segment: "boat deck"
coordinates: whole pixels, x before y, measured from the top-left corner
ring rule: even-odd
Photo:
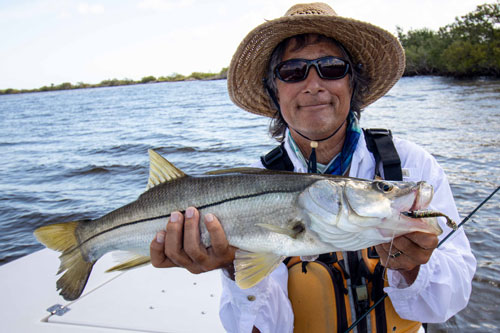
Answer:
[[[183,269],[156,269],[150,265],[125,272],[104,273],[104,271],[116,264],[111,255],[107,255],[96,263],[84,292],[80,298],[72,302],[65,301],[56,290],[56,274],[59,264],[58,253],[52,250],[44,249],[7,264],[0,266],[0,331],[5,332],[184,332],[224,332],[218,313],[221,290],[220,272],[215,271],[198,275],[194,275]],[[62,315],[51,314],[47,309],[57,304],[62,305]]]

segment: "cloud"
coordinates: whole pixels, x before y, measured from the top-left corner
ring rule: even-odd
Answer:
[[[94,15],[104,13],[105,7],[100,4],[92,4],[85,2],[75,3],[69,0],[34,0],[36,1],[10,4],[0,4],[0,20],[6,21],[7,20],[39,20],[48,18],[53,19],[61,18],[66,19],[71,18],[77,15]]]
[[[81,14],[85,15],[90,14],[100,14],[104,12],[104,6],[100,4],[79,3],[77,7],[77,11]]]
[[[145,10],[161,10],[166,11],[171,10],[175,8],[179,8],[191,6],[193,4],[193,0],[141,0],[137,5],[138,8]]]

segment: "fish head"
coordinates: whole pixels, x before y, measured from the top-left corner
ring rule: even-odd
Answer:
[[[344,189],[344,199],[351,210],[361,218],[374,218],[381,219],[383,228],[389,230],[399,230],[408,232],[417,231],[427,232],[440,235],[442,231],[435,218],[417,218],[407,217],[404,213],[417,210],[422,210],[428,207],[433,197],[434,191],[431,185],[423,181],[419,182],[388,181],[382,180],[368,181],[356,180],[347,180]]]
[[[392,215],[393,210],[400,212],[425,208],[428,206],[433,196],[433,187],[424,182],[397,182],[381,180],[370,181],[356,180],[346,180],[344,191],[344,197],[350,207],[356,214],[360,216],[384,218]]]
[[[418,183],[410,182],[373,181],[351,178],[334,179],[322,179],[310,185],[302,195],[302,204],[309,212],[318,212],[322,215],[329,215],[333,217],[337,217],[342,214],[355,215],[359,218],[369,218],[384,219],[411,210],[421,209],[428,206],[433,196],[433,190],[431,186],[423,182]]]
[[[317,240],[322,244],[328,244],[328,251],[354,251],[390,241],[394,237],[416,231],[426,232],[438,235],[442,232],[435,217],[418,218],[406,216],[406,212],[425,209],[431,202],[433,194],[433,187],[424,182],[409,182],[373,181],[351,178],[323,178],[307,187],[299,197],[298,204],[304,216],[306,234]]]

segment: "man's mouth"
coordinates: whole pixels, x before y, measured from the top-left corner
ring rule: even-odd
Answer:
[[[326,102],[324,103],[318,102],[316,103],[312,103],[301,105],[299,105],[299,108],[302,109],[307,109],[311,110],[320,109],[327,107],[331,104]]]

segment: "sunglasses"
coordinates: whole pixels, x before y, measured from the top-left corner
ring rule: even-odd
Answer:
[[[277,65],[274,70],[274,75],[282,81],[289,83],[298,82],[306,79],[308,75],[310,67],[314,66],[320,78],[331,80],[341,79],[347,75],[350,70],[350,64],[344,59],[333,56],[328,56],[312,60],[302,59],[290,59],[282,62]]]

